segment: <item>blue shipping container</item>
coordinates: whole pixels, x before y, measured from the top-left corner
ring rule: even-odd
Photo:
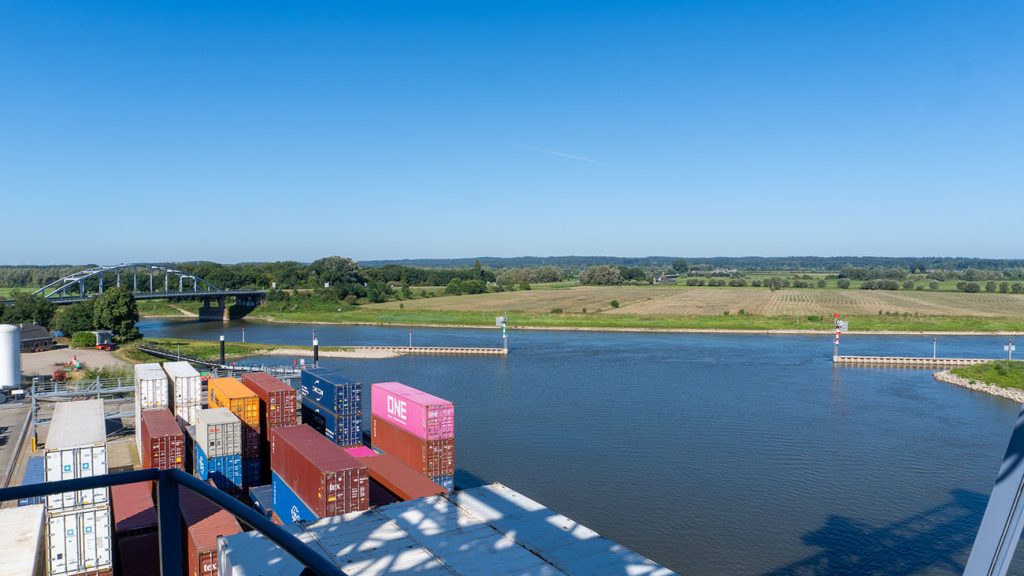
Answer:
[[[261,470],[261,460],[258,458],[248,458],[242,460],[242,486],[245,488],[249,488],[260,484]]]
[[[242,460],[240,454],[212,458],[208,458],[197,443],[194,456],[195,470],[195,475],[202,480],[207,480],[212,478],[216,486],[223,491],[234,494],[240,493],[242,486]]]
[[[299,388],[299,393],[304,402],[309,401],[337,415],[353,415],[362,413],[362,384],[352,381],[333,371],[318,368],[303,371]]]
[[[265,486],[251,487],[249,490],[249,497],[254,508],[269,519],[272,513],[273,493],[272,485],[263,485]]]
[[[454,490],[454,485],[453,476],[449,475],[439,476],[431,477],[431,480],[435,483],[441,486],[450,492]]]
[[[21,485],[36,484],[45,483],[44,457],[40,456],[35,456],[28,459]],[[38,496],[40,497],[22,498],[18,500],[18,506],[25,506],[44,503],[46,498],[45,496]]]
[[[283,523],[289,524],[301,521],[311,521],[319,519],[313,512],[276,473],[272,473],[272,485],[273,501],[272,508]]]
[[[337,445],[346,447],[363,445],[362,433],[362,414],[348,415],[336,415],[313,403],[308,403],[303,398],[302,409],[302,422],[315,429]]]

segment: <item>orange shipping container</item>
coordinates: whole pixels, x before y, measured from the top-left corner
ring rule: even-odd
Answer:
[[[260,404],[258,396],[238,380],[231,378],[213,378],[208,381],[208,400],[210,408],[226,408],[236,415],[242,423],[242,458],[252,458],[259,457],[260,439]]]

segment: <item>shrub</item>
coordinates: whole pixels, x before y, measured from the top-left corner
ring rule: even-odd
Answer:
[[[827,286],[827,281],[824,279],[819,279],[817,282],[817,287],[820,288],[826,288]]]
[[[611,307],[614,308],[619,308],[620,304],[617,300],[612,300],[610,303]]]
[[[734,278],[728,281],[728,285],[734,287],[742,287],[746,286],[746,281],[742,278]]]
[[[85,331],[79,331],[81,332],[76,332],[72,335],[71,342],[72,347],[77,348],[91,348],[96,346],[96,337],[93,333]]]
[[[550,313],[555,314],[559,314],[563,313],[563,309],[561,308],[555,308],[551,309]]]
[[[840,278],[837,282],[837,287],[841,289],[848,289],[850,286],[850,280],[846,278]]]
[[[932,290],[938,290],[940,287],[940,283],[936,281],[931,281],[929,284],[929,289]]]
[[[980,291],[981,287],[977,282],[969,282],[964,285],[963,291],[970,293],[976,293]]]

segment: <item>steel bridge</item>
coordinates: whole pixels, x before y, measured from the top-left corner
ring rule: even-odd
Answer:
[[[159,264],[141,263],[124,263],[85,269],[52,282],[33,292],[57,304],[70,304],[85,301],[102,294],[110,285],[129,289],[136,300],[159,299],[198,299],[209,300],[230,297],[249,303],[261,301],[266,290],[252,289],[221,289],[197,275]]]

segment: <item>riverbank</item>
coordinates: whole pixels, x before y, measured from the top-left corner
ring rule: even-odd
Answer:
[[[569,315],[538,319],[532,316],[525,317],[512,314],[508,325],[510,329],[523,330],[613,332],[741,334],[822,335],[834,333],[834,328],[828,323],[804,321],[802,325],[814,325],[804,329],[798,320],[787,318],[746,316],[728,317],[683,317],[668,319],[639,317],[632,325],[621,317],[614,318],[615,322],[609,323],[598,317],[575,318]],[[976,335],[1017,336],[1024,335],[1024,322],[1008,319],[920,317],[897,321],[855,317],[849,320],[852,326],[871,326],[873,329],[852,329],[846,334],[857,335],[902,335],[969,336]],[[382,315],[373,319],[349,312],[312,314],[300,313],[273,315],[257,313],[246,317],[246,321],[317,325],[334,325],[457,328],[481,329],[494,327],[493,315],[472,314],[472,319],[465,318],[463,313],[445,317],[435,314],[426,317],[421,313],[406,313]],[[187,319],[191,316],[158,314],[142,316],[146,318],[172,318]],[[776,326],[785,322],[793,326]]]
[[[942,370],[934,373],[933,376],[935,380],[977,391],[1008,399],[1018,403],[1024,403],[1024,389],[999,386],[974,379],[958,375],[949,370]]]
[[[279,345],[260,343],[225,342],[225,360],[235,360],[253,356],[271,356],[312,357],[312,348],[298,348],[293,345]],[[218,341],[195,340],[171,338],[149,338],[142,341],[186,356],[206,360],[217,360],[220,356],[220,346]],[[324,358],[368,359],[383,359],[396,358],[402,355],[399,351],[378,349],[362,349],[358,347],[320,346],[319,355]],[[157,361],[164,361],[138,350],[135,345],[127,345],[114,353],[124,362],[139,363]]]

